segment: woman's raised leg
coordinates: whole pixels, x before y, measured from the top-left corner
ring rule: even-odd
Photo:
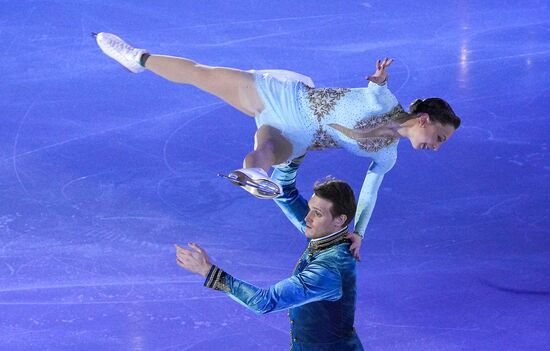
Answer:
[[[96,37],[97,42],[102,51],[132,72],[138,73],[146,69],[170,81],[183,84],[189,84],[218,97],[237,109],[248,115],[253,116],[263,111],[264,107],[261,99],[256,90],[254,74],[236,69],[203,65],[186,58],[160,55],[152,55],[142,49],[137,49],[131,46],[115,35],[108,33],[98,33]],[[234,183],[242,186],[248,191],[260,198],[272,198],[282,193],[282,189],[280,185],[270,179],[266,172],[274,165],[286,161],[292,153],[292,145],[283,135],[281,131],[265,124],[259,128],[255,135],[255,143],[254,150],[245,157],[244,168],[233,172],[228,176]]]
[[[231,68],[219,67],[214,67],[200,64],[189,59],[178,57],[159,55],[150,55],[145,62],[145,68],[162,77],[173,82],[192,85],[206,92],[213,94],[247,115],[252,116],[263,110],[263,104],[256,90],[253,73]]]
[[[203,65],[188,59],[179,57],[158,55],[150,55],[146,50],[133,47],[114,34],[101,32],[95,35],[97,43],[104,53],[115,60],[134,73],[138,73],[144,70],[144,67],[152,72],[173,82],[193,85],[200,89],[212,94],[218,97],[237,109],[250,116],[262,111],[264,107],[261,99],[256,90],[254,77],[252,73],[236,69]]]

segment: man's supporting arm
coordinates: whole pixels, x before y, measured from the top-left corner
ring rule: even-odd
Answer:
[[[300,195],[296,185],[297,170],[305,155],[292,161],[289,165],[282,167],[276,167],[272,174],[271,178],[279,183],[283,189],[283,194],[275,199],[276,203],[291,222],[293,224],[303,233],[305,230],[305,218],[309,210],[307,201],[304,197]]]

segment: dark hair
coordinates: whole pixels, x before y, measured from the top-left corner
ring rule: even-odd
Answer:
[[[421,99],[417,99],[410,104],[409,109],[410,113],[427,113],[431,120],[441,123],[443,125],[452,125],[456,129],[458,129],[461,123],[460,119],[454,112],[449,104],[445,100],[438,98],[428,98],[423,100]]]
[[[335,217],[339,216],[343,214],[347,216],[347,220],[344,224],[346,227],[351,221],[355,214],[357,205],[353,190],[349,184],[341,180],[336,179],[332,177],[328,177],[321,181],[317,181],[314,185],[314,194],[319,197],[329,201],[332,203],[330,210],[332,216]]]

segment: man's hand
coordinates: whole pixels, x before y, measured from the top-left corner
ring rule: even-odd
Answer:
[[[346,238],[351,240],[352,242],[350,247],[350,251],[356,260],[360,261],[360,250],[362,243],[362,238],[359,234],[355,233],[347,233]]]
[[[191,272],[199,274],[206,278],[209,272],[212,265],[208,256],[206,252],[199,245],[192,243],[187,244],[193,250],[190,250],[183,248],[178,245],[175,245],[176,251],[176,260],[178,265],[187,270]]]
[[[370,76],[367,76],[366,79],[380,85],[384,84],[388,77],[388,75],[386,71],[386,68],[390,66],[393,61],[393,59],[385,58],[383,61],[379,60],[376,61],[376,70],[374,74]]]

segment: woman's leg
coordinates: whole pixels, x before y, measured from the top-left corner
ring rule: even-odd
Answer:
[[[152,55],[143,49],[134,48],[119,37],[111,33],[100,32],[102,33],[93,33],[100,48],[104,53],[115,60],[134,73],[142,72],[146,68],[158,75],[174,82],[193,85],[220,98],[247,115],[253,116],[263,110],[263,103],[256,90],[254,77],[252,73],[230,68],[214,67],[199,64],[189,59],[170,56]]]
[[[262,125],[257,131],[255,135],[255,142],[254,151],[250,152],[245,158],[243,164],[243,168],[261,168],[267,172],[274,165],[282,163],[288,160],[292,152],[292,145],[283,135],[281,131],[268,125]]]
[[[145,68],[164,78],[177,83],[190,84],[219,97],[234,107],[251,116],[263,109],[263,104],[256,90],[254,78],[252,73],[230,68],[214,67],[199,64],[191,60],[178,57],[152,55],[145,61]],[[261,168],[268,172],[272,165],[285,162],[292,153],[292,144],[283,136],[281,131],[268,125],[263,125],[256,131],[254,150],[247,155],[243,163],[244,168]]]
[[[256,90],[254,77],[252,73],[232,68],[217,67],[213,67],[197,63],[189,59],[178,57],[158,55],[150,55],[145,62],[145,68],[162,77],[173,82],[184,84],[190,84],[206,92],[213,94],[247,115],[252,116],[262,111],[264,107],[261,99]]]
[[[267,172],[272,165],[281,163],[287,160],[290,156],[292,152],[292,145],[282,134],[280,130],[267,125],[262,125],[255,134],[255,145],[254,150],[247,155],[243,163],[244,168],[230,173],[227,177],[236,185],[238,185],[258,198],[267,199],[272,199],[282,194],[282,187],[276,182],[270,179]]]

